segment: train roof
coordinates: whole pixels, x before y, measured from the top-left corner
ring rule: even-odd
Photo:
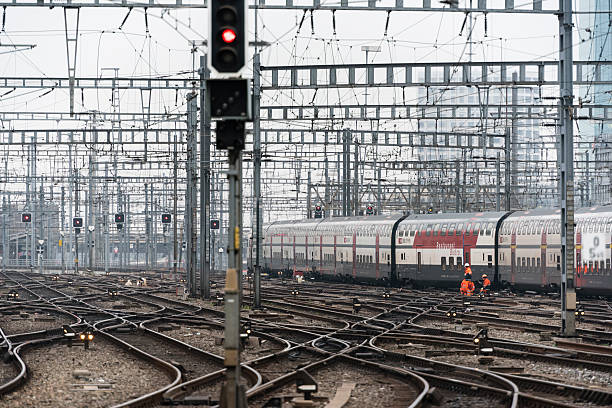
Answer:
[[[265,228],[274,227],[290,227],[314,225],[318,226],[333,225],[338,223],[345,224],[363,223],[386,224],[394,223],[404,215],[400,213],[386,215],[357,216],[349,217],[335,217],[316,219],[288,220],[278,221],[271,223],[265,225]],[[497,212],[446,213],[422,214],[410,214],[404,221],[439,221],[460,219],[485,220],[496,220],[508,213],[504,211]],[[526,210],[515,211],[510,214],[508,218],[514,218],[536,216],[546,217],[560,214],[560,209],[550,208],[538,208]],[[581,216],[585,214],[602,213],[612,213],[612,205],[585,207],[576,210],[576,215]]]

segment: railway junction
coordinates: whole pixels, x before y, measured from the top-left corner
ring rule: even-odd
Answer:
[[[612,19],[610,1],[534,0],[149,0],[18,0],[0,2],[0,196],[0,407],[119,407],[218,406],[222,408],[465,407],[612,407]]]

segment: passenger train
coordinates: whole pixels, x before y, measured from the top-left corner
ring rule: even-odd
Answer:
[[[560,283],[561,250],[560,239],[560,209],[537,209],[527,211],[398,215],[326,218],[272,223],[264,226],[263,249],[263,266],[271,271],[288,271],[299,274],[305,273],[316,277],[355,281],[389,281],[402,284],[456,287],[463,278],[464,264],[469,262],[476,280],[485,272],[498,285],[534,290],[556,288]],[[575,286],[584,293],[610,295],[612,291],[612,232],[612,206],[586,208],[576,211],[575,246],[576,273]]]

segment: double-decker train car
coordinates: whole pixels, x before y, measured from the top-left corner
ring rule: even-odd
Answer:
[[[357,281],[379,281],[390,280],[402,283],[456,287],[463,275],[463,264],[470,263],[475,279],[485,272],[498,283],[525,289],[549,288],[560,284],[560,212],[553,209],[538,209],[528,211],[343,217],[272,223],[264,227],[263,250],[263,266],[273,271],[289,271],[293,273],[307,273],[317,277]],[[580,209],[576,212],[575,245],[576,272],[575,285],[588,293],[612,294],[612,206]]]

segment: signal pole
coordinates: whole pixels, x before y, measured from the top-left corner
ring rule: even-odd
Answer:
[[[246,26],[248,7],[247,0],[213,0],[210,4],[210,14],[209,59],[211,72],[224,79],[208,80],[206,86],[209,111],[212,117],[216,119],[216,149],[228,151],[229,169],[228,173],[229,189],[228,267],[226,273],[225,300],[225,337],[224,341],[225,353],[226,380],[221,391],[220,404],[221,408],[246,408],[246,392],[240,381],[240,302],[242,259],[242,152],[244,148],[245,130],[245,122],[250,116],[250,95],[248,81],[240,78],[246,62],[247,38],[248,31]]]
[[[573,75],[572,0],[560,0],[561,11],[559,15],[560,47],[559,71],[560,97],[559,105],[560,125],[559,147],[560,153],[561,205],[561,317],[561,335],[566,336],[576,336],[575,322],[576,296],[574,284],[574,193],[573,142],[573,121],[572,117],[573,97]]]

